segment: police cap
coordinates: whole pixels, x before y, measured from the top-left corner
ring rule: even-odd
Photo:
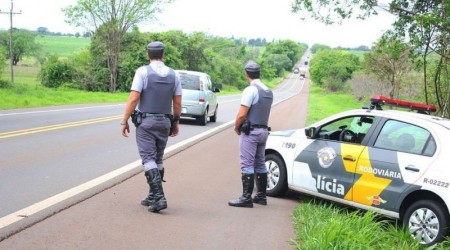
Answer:
[[[246,63],[245,68],[245,70],[248,72],[259,72],[260,70],[260,66],[255,62],[251,60],[250,60]]]
[[[151,51],[155,51],[164,50],[164,44],[162,42],[158,41],[153,41],[155,42],[150,42],[147,46],[147,50]]]

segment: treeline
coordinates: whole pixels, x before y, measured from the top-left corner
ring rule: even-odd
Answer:
[[[140,66],[148,64],[148,60],[146,52],[146,45],[151,41],[158,40],[165,43],[166,50],[164,61],[168,66],[177,69],[183,69],[206,72],[210,75],[215,85],[241,89],[247,85],[243,75],[243,68],[246,61],[252,59],[261,64],[262,68],[262,78],[271,79],[283,76],[286,71],[290,71],[294,65],[298,62],[307,49],[307,45],[289,40],[283,40],[266,43],[265,47],[250,46],[245,40],[230,39],[219,37],[212,37],[200,32],[189,34],[178,31],[170,31],[158,33],[143,33],[136,29],[127,33],[120,45],[116,86],[113,91],[129,91],[135,71]],[[62,59],[55,55],[50,56],[43,62],[39,76],[44,86],[55,88],[63,86],[92,91],[111,91],[111,76],[106,55],[105,44],[102,39],[94,34],[91,39],[89,48],[66,59]]]
[[[50,31],[48,28],[44,27],[38,27],[36,31],[37,34],[40,35],[60,36],[68,36],[81,37],[88,38],[92,36],[92,33],[88,31],[82,33],[78,32],[72,33],[54,32]]]
[[[352,93],[357,99],[368,101],[372,95],[382,95],[397,99],[402,99],[424,103],[431,103],[436,105],[440,116],[450,117],[450,112],[446,104],[441,105],[435,96],[429,96],[427,101],[424,97],[423,92],[428,89],[432,89],[440,93],[448,90],[448,85],[435,85],[431,84],[431,77],[435,71],[439,70],[440,60],[437,55],[428,57],[427,62],[431,67],[427,68],[427,74],[430,79],[424,83],[422,80],[425,76],[421,68],[423,64],[423,52],[414,49],[407,44],[395,39],[383,37],[373,45],[371,49],[365,53],[360,54],[353,51],[340,48],[331,48],[325,45],[315,44],[310,49],[315,53],[309,61],[309,70],[311,81],[315,84],[324,88],[332,92],[341,91]],[[445,79],[449,79],[448,71],[447,74],[442,76]]]

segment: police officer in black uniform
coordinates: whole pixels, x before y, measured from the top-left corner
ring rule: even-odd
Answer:
[[[244,89],[239,110],[235,120],[235,131],[239,136],[240,162],[242,184],[243,186],[243,195],[237,199],[228,201],[229,206],[242,207],[253,207],[253,203],[263,205],[267,205],[266,193],[267,183],[267,170],[265,166],[265,149],[270,129],[268,126],[270,112],[273,101],[273,93],[260,79],[260,66],[253,61],[248,61],[245,67],[245,75],[250,85]],[[252,198],[251,196],[253,191],[255,178],[256,178],[257,194]]]
[[[144,169],[146,179],[149,186],[149,194],[145,199],[141,201],[141,204],[147,206],[149,212],[158,212],[163,209],[167,208],[167,202],[163,191],[162,182],[164,173],[163,156],[169,136],[176,136],[179,131],[178,123],[181,112],[181,101],[182,91],[180,81],[174,70],[166,66],[162,61],[164,53],[164,43],[157,41],[147,44],[147,53],[150,61],[149,65],[139,67],[136,71],[131,88],[131,91],[125,109],[121,123],[121,131],[123,136],[128,137],[130,130],[128,119],[133,115],[134,120],[136,127],[136,139],[137,145]]]

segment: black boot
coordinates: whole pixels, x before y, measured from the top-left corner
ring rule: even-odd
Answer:
[[[146,206],[148,207],[154,203],[154,195],[152,191],[151,192],[150,183],[150,178],[147,174],[147,172],[145,172],[145,176],[149,185],[149,193],[147,197],[145,199],[141,200],[141,205]],[[164,174],[164,168],[161,170],[159,170],[162,182],[166,182],[163,180]]]
[[[253,203],[259,204],[262,205],[267,205],[266,191],[267,185],[267,173],[256,173],[255,179],[257,189],[257,193],[256,194],[253,198]]]
[[[251,196],[253,191],[254,185],[254,174],[242,174],[243,194],[242,196],[235,200],[231,200],[227,203],[231,206],[238,207],[249,207],[249,208],[253,207],[252,197]]]
[[[145,176],[149,185],[149,193],[147,197],[141,200],[141,205],[146,206],[148,207],[154,203],[154,195],[152,191],[151,186],[150,175],[149,177],[148,172],[149,171],[145,172]]]
[[[151,203],[148,208],[148,211],[153,212],[158,212],[163,209],[167,208],[167,202],[163,192],[162,181],[161,177],[160,172],[157,168],[149,170],[145,173],[150,176],[150,188],[152,192],[154,197],[154,201],[152,205]]]

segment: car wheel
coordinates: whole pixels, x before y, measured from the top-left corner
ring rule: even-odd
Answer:
[[[266,192],[268,196],[282,196],[287,190],[287,179],[286,168],[284,162],[279,155],[275,154],[269,154],[265,156],[265,163],[268,173],[267,177],[268,179]]]
[[[197,121],[200,125],[205,126],[207,123],[208,115],[207,117],[208,110],[205,110],[204,114],[198,117],[197,116]]]
[[[443,240],[447,235],[449,223],[448,213],[444,207],[438,202],[431,200],[421,200],[414,203],[407,209],[403,218],[403,223],[409,230],[413,238],[419,241],[423,246],[431,246]]]
[[[212,122],[216,122],[217,118],[218,105],[217,105],[213,116],[210,117],[210,121]]]

